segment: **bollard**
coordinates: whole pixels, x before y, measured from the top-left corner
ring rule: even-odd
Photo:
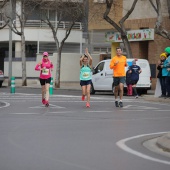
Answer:
[[[15,93],[15,77],[11,77],[11,93]]]
[[[51,78],[51,80],[49,90],[49,94],[52,95],[53,93],[53,78]]]

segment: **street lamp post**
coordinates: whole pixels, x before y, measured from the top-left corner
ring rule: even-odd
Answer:
[[[10,0],[10,6],[9,4],[10,14],[9,29],[9,47],[8,62],[9,66],[8,67],[8,86],[12,85],[11,84],[12,70],[12,0]]]

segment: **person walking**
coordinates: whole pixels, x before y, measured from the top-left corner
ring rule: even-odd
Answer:
[[[166,87],[165,80],[165,76],[162,76],[162,72],[163,64],[167,57],[167,54],[165,53],[161,53],[160,56],[160,60],[158,62],[157,70],[159,70],[157,77],[159,80],[161,88],[161,96],[158,97],[160,97],[163,98],[161,97],[165,98],[166,96]]]
[[[80,62],[80,83],[82,90],[82,101],[86,100],[85,99],[85,95],[87,98],[86,107],[90,107],[90,91],[91,85],[92,73],[91,68],[92,70],[92,58],[88,51],[88,48],[85,49],[85,53],[82,57],[81,55]]]
[[[115,99],[115,106],[118,107],[123,107],[123,103],[122,98],[123,100],[123,94],[125,79],[126,74],[125,69],[126,66],[128,66],[126,57],[122,55],[122,49],[119,47],[117,47],[116,50],[116,56],[114,56],[111,60],[110,65],[110,69],[113,69],[113,82],[115,87],[114,91]],[[120,101],[118,103],[118,92],[119,94]]]
[[[164,50],[167,55],[167,59],[164,61],[162,71],[162,75],[165,76],[165,83],[167,92],[166,97],[167,98],[169,98],[170,100],[170,47],[166,47],[165,50]]]
[[[40,82],[42,89],[42,102],[47,108],[49,105],[49,90],[51,79],[51,72],[53,68],[53,64],[52,63],[49,59],[48,56],[49,56],[48,52],[44,52],[43,54],[43,58],[41,62],[40,62],[35,66],[35,70],[38,71],[40,71]]]
[[[137,65],[136,64],[137,59],[136,59],[132,61],[132,66],[129,66],[129,71],[131,74],[131,82],[133,91],[135,98],[138,98],[138,93],[137,92],[136,85],[139,80],[139,75],[142,71],[140,67]]]

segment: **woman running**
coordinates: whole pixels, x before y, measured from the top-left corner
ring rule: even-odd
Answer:
[[[80,84],[82,88],[82,98],[83,102],[85,100],[85,96],[87,96],[87,98],[86,107],[90,107],[90,90],[91,86],[92,72],[91,70],[92,66],[92,58],[88,51],[87,47],[85,50],[85,53],[82,57],[81,55],[80,62]]]
[[[51,72],[53,68],[53,64],[52,63],[49,59],[48,56],[48,52],[44,52],[43,54],[43,58],[41,62],[40,63],[36,65],[35,70],[40,71],[40,82],[42,89],[42,102],[47,108],[49,105],[49,90],[51,79]]]

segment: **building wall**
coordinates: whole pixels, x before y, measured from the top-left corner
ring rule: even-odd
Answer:
[[[144,58],[148,59],[149,63],[153,65],[155,64],[157,65],[159,58],[160,54],[164,51],[165,47],[170,46],[170,40],[164,38],[156,34],[154,36],[154,41],[148,41],[148,47],[142,46],[142,43],[145,43],[146,45],[146,42],[133,42],[129,43],[131,44],[132,52],[134,57],[143,58]],[[132,30],[144,28],[154,28],[156,20],[156,18],[147,18],[143,19],[130,19],[126,21],[125,27],[130,29]],[[164,17],[163,20],[163,26],[166,30],[170,32],[170,20],[168,17]],[[156,78],[152,78],[152,89],[155,89],[156,82]],[[156,70],[152,70],[156,72],[156,76],[158,72],[157,70]]]
[[[155,18],[157,15],[151,4],[148,0],[138,0],[137,4],[136,4],[135,8],[132,13],[129,17],[129,19],[140,19],[151,18]],[[132,5],[134,0],[123,0],[123,15],[125,15],[129,9],[130,9]],[[166,16],[168,16],[168,13],[167,0],[161,0],[162,15],[165,17]],[[157,1],[153,1],[154,3]]]
[[[89,0],[89,6],[88,27],[89,30],[99,30],[114,29],[112,25],[111,25],[106,21],[103,19],[103,15],[106,9],[106,3],[94,3],[94,0]],[[109,15],[110,18],[115,19],[113,20],[117,23],[122,17],[123,8],[122,7],[123,0],[119,0],[112,8]]]
[[[50,42],[54,42],[54,40],[52,32],[50,28],[33,28],[27,27],[24,29],[25,39],[27,41],[35,41]],[[66,42],[77,43],[84,43],[85,41],[84,37],[83,39],[82,36],[82,30],[75,30],[73,29],[70,34],[66,41]],[[0,42],[9,41],[9,29],[7,28],[0,30]],[[60,29],[58,32],[58,38],[60,42],[64,37],[65,35],[65,31],[64,29]],[[18,35],[14,33],[12,33],[12,40],[15,41],[21,41],[21,37]]]
[[[60,81],[63,82],[79,82],[80,65],[79,64],[81,54],[76,53],[72,54],[66,54],[62,53],[61,64],[61,70]],[[35,71],[35,68],[36,64],[40,62],[42,58],[42,56],[41,55],[37,55],[36,61],[27,61],[26,64],[26,74],[28,78],[33,80],[37,79],[38,82],[39,73],[40,75],[39,71]],[[21,61],[13,61],[12,66],[12,76],[16,77],[16,79],[21,79],[22,77],[22,65]],[[53,56],[49,56],[49,58],[52,62],[54,64],[54,68],[52,74],[53,79],[55,80],[56,74],[55,69],[56,71],[57,54],[55,53],[54,52]],[[93,61],[93,66],[95,66],[99,61],[100,56],[98,55],[92,55]],[[7,77],[8,77],[8,61],[5,61],[4,66],[4,76]]]

